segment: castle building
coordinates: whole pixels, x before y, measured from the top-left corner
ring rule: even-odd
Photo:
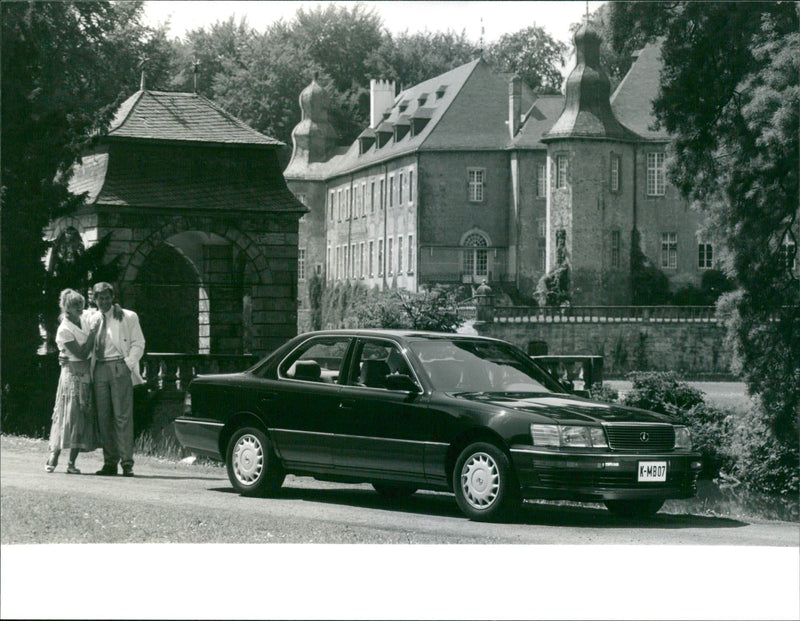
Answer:
[[[631,243],[638,243],[645,256],[666,275],[673,289],[700,282],[703,271],[717,266],[717,251],[701,232],[700,219],[666,179],[666,150],[670,136],[655,128],[652,103],[657,93],[661,63],[659,45],[652,44],[639,51],[632,66],[613,94],[599,60],[600,37],[588,21],[574,35],[577,63],[567,80],[564,95],[535,96],[517,76],[500,73],[480,58],[395,94],[394,83],[371,80],[371,123],[349,147],[339,147],[327,116],[328,100],[325,91],[315,80],[300,95],[302,119],[293,132],[294,153],[284,173],[288,186],[311,211],[299,223],[299,328],[307,329],[308,280],[313,270],[330,285],[347,281],[381,287],[401,287],[414,291],[433,284],[489,284],[531,297],[541,276],[561,263],[571,267],[571,303],[583,305],[622,305],[631,303]]]

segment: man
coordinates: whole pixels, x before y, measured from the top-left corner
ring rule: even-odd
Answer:
[[[145,341],[136,313],[114,304],[114,290],[111,284],[101,281],[93,286],[94,300],[100,312],[94,320],[101,322],[96,342],[93,382],[98,414],[101,441],[103,448],[104,465],[96,474],[106,476],[118,475],[118,463],[122,465],[123,476],[133,476],[133,386],[144,383],[139,371],[139,362],[144,352]]]

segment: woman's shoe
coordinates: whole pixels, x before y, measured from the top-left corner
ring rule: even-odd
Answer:
[[[58,459],[58,453],[54,452],[51,452],[47,461],[45,468],[46,472],[50,473],[54,472],[57,465]]]
[[[81,471],[77,468],[76,468],[74,464],[69,464],[66,471],[67,474],[81,474]]]

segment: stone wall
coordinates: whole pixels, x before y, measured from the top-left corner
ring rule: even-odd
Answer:
[[[603,355],[605,377],[620,377],[631,371],[674,371],[686,379],[728,378],[731,352],[725,341],[725,327],[717,322],[667,322],[651,321],[600,323],[557,322],[547,323],[522,323],[493,321],[474,325],[479,334],[509,341],[528,351],[532,343],[546,343],[548,355]]]

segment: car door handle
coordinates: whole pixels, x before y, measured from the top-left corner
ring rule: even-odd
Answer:
[[[274,402],[279,398],[279,394],[276,392],[266,392],[268,393],[263,393],[261,399],[261,403],[266,405]]]
[[[341,409],[346,410],[350,410],[354,408],[355,402],[353,401],[341,401],[338,406],[340,410]]]

